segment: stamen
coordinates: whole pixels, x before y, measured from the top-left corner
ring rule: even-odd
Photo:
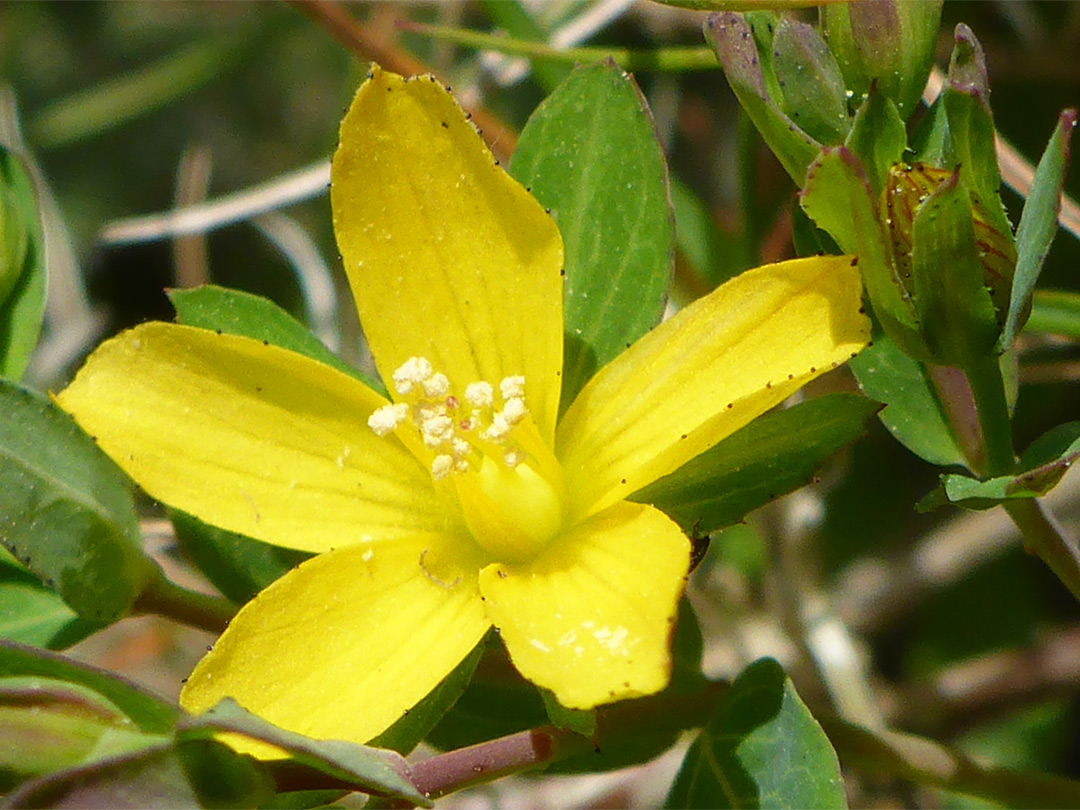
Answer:
[[[523,398],[519,397],[514,397],[506,400],[501,414],[510,425],[516,425],[527,413],[527,409]]]
[[[397,394],[405,395],[411,392],[414,386],[420,385],[431,377],[433,373],[433,369],[429,361],[421,357],[410,357],[392,376]]]
[[[426,396],[430,398],[444,398],[449,394],[450,386],[448,379],[443,373],[436,373],[426,380],[422,382],[422,387]]]
[[[403,403],[385,405],[377,409],[369,416],[368,425],[378,436],[385,436],[394,430],[408,418],[409,406]]]
[[[443,454],[435,457],[432,463],[431,469],[433,478],[437,481],[442,480],[447,477],[455,466],[454,459],[449,455]]]
[[[465,391],[465,400],[476,408],[483,408],[490,407],[493,403],[493,388],[490,383],[481,381],[469,384]]]
[[[525,377],[521,375],[514,376],[509,376],[503,379],[500,384],[500,392],[504,399],[519,398],[524,396]]]

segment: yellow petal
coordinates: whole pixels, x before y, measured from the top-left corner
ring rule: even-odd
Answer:
[[[518,670],[531,681],[554,692],[558,700],[566,707],[584,709],[615,700],[655,693],[667,685],[671,669],[670,639],[689,564],[690,543],[671,520],[653,507],[622,502],[576,526],[536,561],[516,566],[493,564],[480,571],[480,586],[490,618],[498,629]]]
[[[569,494],[576,514],[593,514],[684,464],[779,402],[812,379],[853,357],[869,340],[870,323],[861,310],[861,282],[850,257],[816,257],[769,265],[745,272],[689,306],[652,331],[601,370],[580,393],[559,424],[556,449],[566,475]]]
[[[455,101],[431,76],[406,80],[377,68],[360,89],[341,126],[339,147],[334,157],[331,194],[337,240],[359,310],[361,322],[383,379],[387,379],[410,356],[423,356],[450,379],[459,397],[468,383],[483,379],[497,386],[505,376],[525,374],[527,403],[546,440],[551,441],[558,404],[562,355],[562,241],[556,225],[536,201],[500,168]]]
[[[191,513],[210,523],[282,546],[317,552],[358,542],[366,535],[384,538],[422,531],[445,531],[454,518],[433,488],[429,473],[395,437],[378,438],[366,425],[367,417],[386,400],[349,376],[300,355],[250,339],[165,323],[148,323],[102,344],[57,400],[119,465],[153,497]]]
[[[390,726],[430,691],[474,648],[490,625],[475,585],[479,561],[466,542],[429,534],[341,549],[310,559],[275,582],[244,607],[190,676],[180,696],[181,705],[190,712],[204,711],[228,695],[249,710],[286,729],[321,739],[342,739],[364,744]],[[241,746],[257,754],[264,750],[257,746]]]

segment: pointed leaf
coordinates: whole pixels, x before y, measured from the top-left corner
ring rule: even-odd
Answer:
[[[694,536],[705,535],[740,521],[752,510],[807,483],[831,455],[863,434],[866,424],[880,409],[879,403],[851,394],[831,394],[760,417],[676,471],[632,495],[634,501],[653,504],[673,518],[684,530]]]
[[[89,621],[106,623],[125,615],[147,581],[158,570],[141,549],[141,536],[130,489],[125,477],[65,413],[43,397],[13,383],[0,381],[0,409],[6,416],[0,423],[0,530],[0,541],[17,559],[59,593],[70,607]]]
[[[885,335],[876,335],[872,343],[851,361],[851,366],[862,391],[869,397],[888,406],[878,415],[883,424],[898,441],[918,456],[937,466],[966,465],[965,457],[957,442],[925,366],[906,355]]]
[[[354,377],[380,393],[386,394],[385,388],[378,382],[343,361],[318,340],[307,328],[272,301],[250,293],[211,285],[206,285],[191,289],[170,289],[167,294],[177,313],[177,321],[183,324],[265,341],[316,360]]]
[[[759,51],[747,21],[742,15],[732,12],[720,12],[709,16],[704,26],[705,39],[717,54],[732,90],[760,133],[762,138],[797,185],[801,187],[805,181],[807,169],[821,148],[821,144],[801,129],[782,112],[766,90],[766,76],[762,69],[763,57],[759,57]]]
[[[39,676],[57,679],[88,687],[103,696],[130,718],[144,731],[151,733],[164,733],[171,729],[180,712],[177,707],[112,673],[79,663],[59,655],[24,645],[0,641],[0,676]]]
[[[688,752],[665,804],[670,808],[716,807],[721,808],[845,808],[846,800],[838,761],[828,739],[795,691],[794,686],[774,659],[762,659],[746,668],[721,701],[719,706]]]
[[[894,103],[875,89],[871,91],[867,99],[858,110],[844,145],[858,158],[869,176],[871,190],[874,195],[881,195],[889,168],[900,161],[907,146],[905,125]]]
[[[564,411],[587,380],[601,367],[659,322],[663,312],[674,256],[674,223],[668,193],[667,166],[645,101],[633,79],[609,62],[576,70],[532,115],[520,138],[508,171],[551,211],[562,233],[565,254],[564,307],[565,336],[561,407]]]
[[[33,183],[21,160],[0,144],[0,377],[19,379],[25,369],[37,340],[44,314],[47,278],[44,251],[44,242]]]
[[[222,732],[230,732],[277,746],[290,754],[295,762],[314,771],[348,781],[355,789],[371,794],[412,801],[420,806],[431,807],[431,802],[419,793],[408,777],[409,770],[404,758],[394,752],[337,740],[318,740],[284,730],[244,710],[230,699],[225,699],[211,709],[199,715],[186,718],[177,724],[178,738],[182,740],[208,739]]]
[[[1069,146],[1071,133],[1077,122],[1077,110],[1070,109],[1063,112],[1036,169],[1016,234],[1017,260],[1007,319],[999,344],[1002,349],[1010,347],[1016,334],[1022,327],[1035,285],[1054,236],[1057,231],[1057,222],[1065,176],[1069,160]]]

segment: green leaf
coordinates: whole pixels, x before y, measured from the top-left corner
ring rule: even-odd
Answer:
[[[232,732],[277,746],[289,752],[292,758],[288,765],[291,770],[298,765],[316,772],[346,781],[355,789],[374,795],[411,801],[425,808],[433,804],[418,791],[408,777],[408,767],[403,757],[395,752],[337,740],[317,740],[279,728],[243,709],[228,697],[211,709],[199,715],[186,717],[177,724],[177,738],[182,741],[209,739],[222,732]]]
[[[23,645],[0,641],[0,676],[42,676],[84,686],[101,695],[136,723],[139,728],[148,733],[168,733],[181,713],[177,707],[112,673],[79,663],[59,655]]]
[[[1033,291],[1052,241],[1057,231],[1057,222],[1065,176],[1069,160],[1069,143],[1077,118],[1077,110],[1067,110],[1061,113],[1058,124],[1037,166],[1016,234],[1017,261],[1012,286],[1007,320],[998,346],[1008,348],[1021,328],[1030,304]]]
[[[922,498],[917,506],[920,511],[929,511],[947,503],[975,510],[989,509],[1009,500],[1041,497],[1053,489],[1061,480],[1069,469],[1080,457],[1080,422],[1072,422],[1059,426],[1036,440],[1026,451],[1021,461],[1022,473],[997,477],[982,481],[964,475],[950,474],[941,476],[941,486]]]
[[[1080,293],[1061,290],[1034,290],[1032,313],[1023,328],[1029,332],[1042,332],[1080,339]]]
[[[704,26],[705,39],[714,50],[725,72],[729,85],[766,143],[796,184],[801,187],[805,184],[807,169],[821,149],[821,144],[801,129],[782,112],[766,90],[766,77],[762,69],[762,60],[748,23],[742,15],[732,12],[720,12],[709,16]]]
[[[906,355],[885,335],[875,335],[872,343],[849,363],[863,392],[869,397],[886,405],[879,418],[895,439],[921,458],[937,466],[966,466],[966,459],[958,444],[934,386],[924,365]]]
[[[386,390],[382,385],[346,363],[326,347],[302,324],[273,302],[253,294],[212,285],[207,285],[191,289],[170,289],[168,295],[181,324],[253,338],[290,350],[330,366],[359,380],[385,396]]]
[[[100,625],[82,619],[53,591],[45,587],[41,580],[22,567],[6,550],[0,547],[0,638],[34,646],[61,649],[76,643],[99,629]]]
[[[564,316],[566,326],[561,407],[566,409],[586,381],[599,369],[659,322],[664,308],[674,254],[674,223],[668,193],[667,168],[646,103],[633,79],[609,62],[579,69],[536,109],[523,131],[508,171],[551,211],[561,230],[565,251]]]
[[[238,604],[244,604],[264,588],[304,560],[310,558],[311,554],[276,546],[210,525],[187,513],[170,508],[167,512],[174,527],[179,545],[195,565],[224,596]]]
[[[940,364],[966,368],[991,352],[999,334],[994,306],[986,286],[974,229],[971,202],[968,192],[959,182],[959,173],[954,173],[919,206],[913,221],[911,258],[915,302],[923,334],[936,361]]]
[[[0,677],[0,790],[6,791],[25,779],[78,765],[89,760],[138,750],[161,741],[160,735],[146,735],[112,703],[93,690],[83,686],[54,679],[31,676]]]
[[[880,404],[853,394],[830,394],[762,416],[674,472],[630,496],[634,501],[653,504],[670,516],[688,533],[707,534],[741,520],[752,510],[807,483],[831,455],[863,434],[867,423],[880,408]]]
[[[558,702],[554,694],[546,690],[541,690],[541,694],[547,715],[552,725],[560,729],[569,730],[586,737],[593,737],[596,732],[597,721],[595,709],[585,710],[579,710],[567,708]]]
[[[486,648],[486,643],[482,640],[461,663],[418,703],[408,710],[404,716],[370,742],[371,746],[396,751],[404,755],[412,751],[439,723],[447,712],[456,704],[468,687]]]
[[[775,29],[773,41],[773,65],[783,103],[782,109],[795,124],[820,143],[831,145],[843,142],[850,126],[844,78],[834,57],[819,34],[811,25],[786,17],[781,17]]]
[[[722,699],[718,708],[688,752],[665,805],[670,808],[843,808],[847,805],[837,757],[821,728],[805,706],[776,660],[763,658],[746,668]]]
[[[890,167],[900,162],[907,145],[905,125],[894,103],[875,89],[871,91],[866,100],[859,108],[845,143],[847,147],[858,159],[867,172],[872,194],[880,195],[885,186],[887,174]]]
[[[44,252],[44,240],[33,182],[21,159],[0,144],[0,377],[19,379],[25,370],[37,341],[45,309],[47,275]]]
[[[704,291],[710,291],[753,265],[750,247],[744,235],[731,235],[720,229],[706,206],[689,187],[676,178],[672,178],[670,188],[676,224],[676,245],[681,256],[687,260],[694,275],[701,281]]]
[[[127,614],[145,584],[160,571],[142,551],[140,530],[128,482],[120,470],[64,412],[43,397],[13,383],[0,381],[0,409],[6,416],[0,423],[0,543],[63,598],[80,616],[92,622],[107,623]]]
[[[957,161],[953,154],[943,93],[932,104],[927,114],[918,124],[911,138],[911,148],[917,161],[926,163],[939,168],[956,165]]]

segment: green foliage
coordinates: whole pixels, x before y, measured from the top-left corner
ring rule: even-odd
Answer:
[[[747,667],[731,687],[689,751],[665,804],[671,808],[740,808],[749,807],[794,808],[843,808],[847,806],[839,765],[829,741],[778,664],[773,659],[763,659]]]
[[[0,408],[5,414],[0,430],[0,542],[18,560],[57,592],[72,609],[87,621],[106,623],[128,614],[136,597],[157,570],[141,550],[141,536],[128,482],[112,461],[77,427],[70,417],[42,396],[12,383],[0,381]]]
[[[564,321],[566,326],[561,407],[567,409],[582,386],[599,369],[659,322],[665,303],[674,254],[674,222],[669,200],[667,169],[647,107],[633,79],[610,63],[579,69],[533,112],[508,169],[551,212],[562,233],[565,254]]]
[[[0,377],[18,380],[24,372],[37,339],[44,313],[47,275],[44,251],[44,240],[33,182],[25,165],[11,150],[0,144]]]

